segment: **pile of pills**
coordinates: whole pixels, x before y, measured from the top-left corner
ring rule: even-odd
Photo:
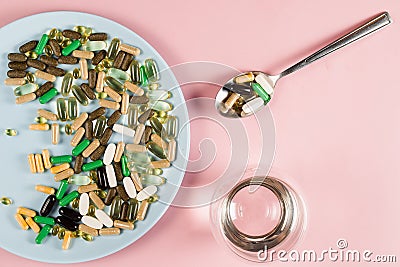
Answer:
[[[73,135],[70,142],[72,149],[62,155],[52,155],[46,147],[39,153],[28,154],[28,162],[31,173],[51,172],[59,185],[57,189],[44,185],[36,185],[35,190],[47,195],[39,212],[31,208],[19,207],[14,217],[23,230],[31,229],[37,233],[36,243],[41,244],[50,233],[63,240],[62,249],[68,249],[73,238],[81,237],[87,241],[92,241],[98,235],[120,235],[121,229],[133,231],[135,222],[144,220],[150,204],[158,200],[157,189],[167,181],[162,175],[164,168],[168,168],[175,159],[177,146],[176,140],[178,125],[177,117],[167,114],[174,108],[167,100],[172,96],[169,91],[159,89],[159,73],[156,62],[152,59],[147,59],[141,64],[135,57],[142,53],[139,48],[123,43],[117,37],[108,42],[108,33],[94,33],[90,27],[77,26],[72,30],[64,30],[52,29],[39,40],[32,40],[21,46],[18,53],[12,53],[8,55],[10,69],[7,73],[6,85],[13,86],[17,105],[37,100],[38,105],[37,116],[28,129],[38,131],[51,131],[51,143],[56,146],[60,141],[60,133],[63,128],[66,135]],[[81,106],[94,107],[90,112],[79,112]],[[63,65],[80,65],[71,71],[62,68]],[[60,88],[56,88],[54,84],[59,76],[62,80]],[[122,141],[114,143],[110,140],[114,134]],[[58,215],[51,217],[58,210]]]

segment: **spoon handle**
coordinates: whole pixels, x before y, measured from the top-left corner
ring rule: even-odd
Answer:
[[[384,12],[366,23],[345,35],[336,40],[304,59],[282,72],[279,76],[279,78],[283,77],[302,68],[315,61],[329,54],[334,51],[347,45],[363,37],[368,35],[381,28],[391,23],[391,19],[388,13]]]

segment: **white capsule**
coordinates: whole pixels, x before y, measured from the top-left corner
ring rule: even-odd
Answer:
[[[89,197],[87,193],[82,193],[79,200],[79,213],[84,216],[85,215],[87,215],[89,207]]]
[[[95,212],[95,215],[96,217],[99,221],[101,223],[105,226],[108,227],[112,227],[113,225],[113,220],[102,210],[97,209]]]
[[[123,182],[124,188],[126,192],[130,198],[135,198],[137,194],[134,183],[130,177],[125,177],[123,180]]]
[[[264,100],[260,97],[258,97],[248,102],[242,106],[242,109],[244,113],[249,114],[257,112],[258,110],[264,106]]]
[[[157,187],[155,185],[151,185],[145,188],[141,191],[138,193],[136,198],[138,201],[142,201],[148,198],[153,195],[157,192]]]
[[[114,131],[120,134],[131,137],[133,138],[135,134],[135,130],[132,129],[120,124],[114,124],[113,128],[113,132]]]
[[[117,186],[117,181],[115,172],[114,167],[113,165],[106,165],[105,167],[109,185],[112,189],[113,188]]]
[[[261,73],[257,75],[255,79],[257,83],[259,83],[264,90],[270,95],[274,94],[273,93],[274,88],[273,87],[273,83],[270,79],[269,77],[262,73]]]
[[[85,215],[87,216],[83,216],[81,220],[83,224],[84,224],[95,229],[102,229],[104,224],[97,219],[93,217],[89,216]]]
[[[105,165],[110,165],[112,163],[115,153],[116,149],[116,145],[114,143],[110,143],[107,147],[104,154],[103,159],[104,166]]]

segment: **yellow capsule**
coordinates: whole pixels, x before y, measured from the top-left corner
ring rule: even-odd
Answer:
[[[95,216],[96,207],[94,205],[90,205],[89,207],[88,214],[90,216]]]
[[[99,63],[95,68],[95,69],[97,72],[101,72],[105,70],[105,68],[103,64],[101,63]]]
[[[48,56],[51,56],[53,53],[53,51],[50,45],[46,45],[44,48],[44,54]]]
[[[90,242],[94,240],[93,236],[89,234],[85,233],[82,234],[82,239],[88,242]]]
[[[50,154],[48,150],[47,149],[43,149],[42,152],[42,154],[44,166],[46,169],[50,169],[52,166],[51,162],[50,161]]]
[[[51,195],[55,193],[55,189],[54,188],[42,185],[36,185],[35,188],[36,191],[41,192],[46,194]]]
[[[37,123],[42,124],[43,124],[47,123],[47,119],[43,117],[39,116],[37,117],[36,117],[34,121]]]
[[[62,41],[61,46],[63,48],[64,48],[70,45],[72,42],[70,39],[66,39]]]
[[[60,230],[60,226],[56,225],[54,225],[51,230],[51,235],[53,236],[57,236]]]
[[[95,95],[96,93],[96,98],[99,99],[104,99],[108,97],[108,94],[104,92],[96,92]]]
[[[12,200],[10,198],[6,197],[3,197],[0,199],[2,204],[7,206],[12,204]]]
[[[43,173],[44,171],[44,166],[42,156],[41,154],[35,154],[35,163],[37,170],[38,173]]]
[[[64,238],[66,230],[64,228],[60,228],[57,235],[60,240],[62,240]]]
[[[150,203],[153,203],[158,201],[159,200],[159,196],[156,194],[155,194],[151,196],[146,200]]]
[[[49,130],[50,129],[50,125],[48,124],[30,124],[29,127],[30,130],[45,131]]]
[[[93,170],[89,172],[89,176],[92,181],[96,183],[98,182],[98,179],[97,172]]]
[[[72,73],[74,79],[79,79],[81,77],[81,73],[79,69],[77,68],[75,68]]]
[[[105,199],[107,196],[107,192],[102,190],[100,190],[96,191],[97,195],[102,199]]]
[[[70,168],[70,164],[68,163],[63,163],[63,164],[56,166],[52,167],[50,170],[52,174],[56,174],[66,170],[69,168]]]
[[[66,124],[64,127],[64,131],[66,135],[72,135],[73,133],[72,127],[71,124]]]
[[[92,33],[92,28],[84,26],[76,26],[72,29],[75,31],[79,33],[83,36],[87,36],[87,37],[91,35]]]
[[[58,43],[58,44],[62,45],[61,44],[64,40],[65,39],[62,33],[63,32],[58,32],[56,35],[55,39]]]
[[[17,213],[23,215],[27,216],[28,217],[35,217],[36,215],[36,211],[23,207],[18,207],[17,209]]]
[[[112,67],[113,65],[113,60],[109,59],[110,58],[106,58],[102,60],[101,63],[103,64],[104,68],[108,68],[107,69]]]
[[[49,31],[48,35],[50,39],[52,39],[56,38],[56,37],[58,33],[59,32],[57,28],[53,28]]]
[[[168,118],[169,117],[158,117],[158,121],[159,120],[161,124],[165,124],[167,122]]]
[[[79,39],[82,45],[83,45],[87,43],[89,39],[89,36],[83,36]]]
[[[35,83],[36,79],[35,75],[33,73],[29,72],[28,71],[25,77],[27,82],[30,83]]]
[[[14,129],[8,128],[4,130],[4,134],[8,136],[15,136],[17,135],[17,131]]]
[[[23,230],[28,230],[29,228],[29,227],[25,220],[21,215],[22,214],[17,214],[19,213],[15,214],[15,218],[18,223]]]
[[[26,56],[31,59],[36,59],[38,58],[38,54],[34,51],[29,51],[25,53]]]
[[[71,203],[71,207],[74,209],[78,209],[79,207],[79,198],[75,198]]]
[[[158,114],[158,118],[164,118],[168,116],[168,113],[165,111],[159,111],[157,112]]]
[[[29,154],[28,157],[28,161],[30,168],[31,173],[36,173],[37,171],[35,159],[35,155],[33,154]]]
[[[78,237],[82,236],[82,231],[78,230],[75,230],[77,231],[71,232],[71,238],[78,238]]]
[[[28,216],[25,220],[27,224],[35,233],[39,233],[40,232],[40,228],[38,224],[32,219],[34,218],[29,217]]]

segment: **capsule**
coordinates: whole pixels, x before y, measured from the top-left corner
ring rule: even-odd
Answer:
[[[63,239],[62,248],[64,250],[68,250],[70,246],[71,241],[71,237],[72,233],[70,231],[66,231]]]
[[[141,86],[147,86],[148,84],[148,79],[145,66],[141,66],[140,69],[141,82]]]
[[[92,52],[103,50],[107,47],[107,43],[104,41],[89,41],[82,47],[84,51],[94,51]]]
[[[68,117],[67,106],[66,100],[63,98],[58,98],[57,101],[57,110],[58,116],[61,122],[62,121],[67,121]]]
[[[88,80],[88,67],[87,60],[83,58],[81,58],[79,62],[80,65],[81,77],[82,80]]]
[[[35,188],[36,191],[44,193],[50,195],[55,194],[55,192],[56,192],[54,188],[42,185],[36,185]]]
[[[43,34],[40,40],[35,49],[35,52],[39,55],[43,53],[44,48],[49,40],[49,36],[47,34]]]
[[[115,188],[111,188],[108,192],[108,193],[104,201],[104,203],[106,206],[110,206],[117,193]]]
[[[110,68],[109,70],[108,68],[107,75],[109,77],[111,77],[118,81],[124,82],[131,79],[128,73],[122,70],[115,68]]]
[[[15,214],[15,218],[19,225],[20,225],[21,229],[26,230],[30,229],[29,228],[29,225],[27,224],[25,220],[21,215],[22,214],[17,214],[19,213]]]
[[[174,116],[169,116],[166,122],[165,131],[162,132],[162,137],[168,140],[172,140],[176,138],[177,137],[178,129],[178,121],[176,117]]]
[[[79,197],[79,195],[78,191],[72,191],[72,192],[65,196],[59,201],[59,205],[62,207],[66,206],[74,199],[78,197]]]
[[[70,164],[68,163],[63,163],[63,164],[55,166],[50,169],[50,171],[52,174],[56,174],[66,170],[66,169],[70,168]]]
[[[142,201],[138,210],[136,219],[141,221],[144,220],[147,213],[148,208],[149,206],[149,202],[147,200],[143,200],[145,201]]]
[[[168,150],[167,148],[168,153],[167,156],[168,161],[173,162],[176,158],[176,147],[177,145],[175,140],[174,139],[170,141],[169,140],[168,146]]]
[[[90,145],[90,141],[86,139],[84,140],[77,145],[72,151],[72,155],[74,156],[78,156],[79,155]]]
[[[90,177],[86,175],[73,175],[68,179],[68,183],[80,186],[85,185],[89,185],[91,181]]]
[[[59,142],[60,133],[59,128],[59,124],[55,123],[51,125],[52,135],[52,143],[53,145],[57,145]]]
[[[83,137],[85,133],[85,129],[83,127],[79,127],[81,128],[78,128],[74,136],[71,140],[70,145],[71,143],[71,146],[75,147],[80,141]]]
[[[50,129],[50,125],[45,123],[41,124],[30,124],[29,127],[30,130],[41,131],[46,131]]]
[[[82,216],[87,215],[89,208],[90,201],[89,199],[89,195],[86,193],[82,193],[79,200],[79,212]]]
[[[16,96],[20,96],[35,92],[38,88],[38,86],[37,84],[29,83],[18,87],[14,89],[14,95]]]
[[[61,93],[64,97],[68,96],[71,90],[72,84],[74,79],[72,74],[71,73],[67,73],[64,77],[62,82],[61,89]]]
[[[64,196],[68,188],[68,181],[66,180],[62,180],[60,183],[59,187],[57,191],[56,195],[55,195],[57,200],[61,200]]]
[[[36,244],[41,244],[43,241],[48,235],[49,234],[52,227],[49,225],[45,225],[40,231],[36,238],[35,239]]]
[[[54,180],[57,182],[61,181],[62,180],[66,179],[70,177],[74,174],[74,170],[70,168],[66,170],[59,173],[54,176]]]
[[[87,215],[82,217],[82,222],[86,225],[92,228],[97,229],[102,229],[103,225],[99,220],[93,217]]]
[[[135,198],[137,194],[136,190],[135,185],[130,177],[125,177],[123,180],[123,182],[124,188],[126,192],[130,198]]]
[[[43,161],[41,154],[35,154],[35,162],[36,168],[38,173],[42,173],[44,172],[44,168]]]
[[[250,114],[255,112],[262,108],[265,104],[264,105],[264,100],[260,97],[258,97],[246,103],[242,106],[243,113],[245,113],[242,115],[249,114]]]
[[[150,124],[153,129],[155,132],[156,133],[161,136],[161,135],[163,131],[163,127],[159,120],[157,118],[153,117],[150,120]]]
[[[114,143],[110,143],[107,147],[105,152],[104,154],[103,163],[106,165],[110,165],[113,160],[116,150],[116,145]]]
[[[123,142],[118,142],[116,150],[114,157],[114,162],[120,162],[120,160],[124,151],[125,145],[125,143]]]
[[[103,166],[103,162],[101,160],[97,160],[89,163],[87,163],[82,166],[82,170],[84,171],[88,171],[96,169],[102,166]]]
[[[41,229],[40,228],[38,224],[32,219],[34,218],[29,217],[28,216],[25,220],[28,225],[35,233],[39,233]]]
[[[139,84],[141,83],[140,70],[140,64],[137,60],[133,60],[130,66],[131,75],[131,79],[134,84]]]
[[[49,215],[53,208],[56,202],[56,196],[54,195],[49,195],[44,202],[40,210],[40,215],[45,217]]]
[[[104,87],[104,92],[108,94],[107,95],[115,101],[117,102],[121,102],[122,98],[120,94],[116,91],[110,87],[109,86],[105,86],[107,87]]]
[[[124,91],[124,85],[116,79],[110,76],[106,76],[104,80],[106,84],[114,90],[118,92],[119,93]]]
[[[17,209],[17,213],[28,217],[35,217],[36,215],[36,211],[23,207],[18,207]]]
[[[114,124],[112,128],[113,131],[126,136],[130,137],[134,137],[135,133],[136,132],[132,129],[120,124]]]
[[[58,119],[57,115],[50,111],[43,109],[38,109],[37,113],[38,115],[39,116],[46,119],[46,120],[57,121]]]
[[[40,224],[44,224],[53,226],[55,223],[55,222],[54,218],[41,216],[35,216],[34,219],[35,222]]]
[[[124,92],[122,93],[121,108],[121,114],[126,115],[128,112],[129,101],[129,97],[128,93]]]
[[[93,140],[89,146],[82,152],[82,156],[86,158],[91,156],[90,155],[100,146],[100,141],[98,139],[94,139],[96,140]]]
[[[101,210],[105,208],[105,204],[104,203],[98,195],[93,191],[92,190],[89,194],[89,197],[96,206],[97,208]]]
[[[77,118],[78,114],[78,108],[77,99],[74,97],[69,97],[68,100],[68,116],[70,120],[75,120]]]
[[[96,91],[99,92],[103,92],[105,76],[106,76],[105,72],[102,71],[98,73],[96,85]]]
[[[100,116],[97,120],[94,127],[93,133],[95,138],[101,138],[102,135],[105,129],[106,125],[106,118],[104,116]]]
[[[4,85],[9,86],[22,86],[27,83],[26,82],[25,78],[6,78],[4,81]],[[15,95],[15,91],[14,89],[14,93]],[[33,80],[32,84],[34,82]]]
[[[139,113],[138,106],[136,105],[130,104],[128,107],[128,119],[127,123],[128,127],[134,129],[136,126],[138,122],[138,117]]]
[[[106,171],[105,167],[99,167],[97,170],[98,184],[99,188],[104,190],[105,189],[109,187],[108,182],[107,174]]]
[[[128,217],[128,213],[129,205],[127,202],[124,202],[122,205],[121,209],[120,218],[121,221],[126,221]]]
[[[170,162],[167,160],[165,159],[161,159],[163,160],[153,161],[151,163],[152,168],[166,168],[170,167]]]
[[[137,212],[138,212],[139,204],[137,200],[135,199],[130,199],[128,202],[129,206],[128,209],[128,213],[127,220],[130,222],[132,222],[136,220]]]
[[[75,40],[70,43],[66,43],[67,45],[62,51],[62,55],[65,56],[67,56],[71,54],[74,50],[78,49],[81,45],[80,41],[79,40]]]
[[[117,102],[107,100],[103,99],[100,99],[99,101],[99,105],[102,107],[111,109],[115,110],[119,110],[120,108],[120,104]]]
[[[36,99],[36,94],[34,93],[30,93],[22,96],[17,97],[15,101],[16,104],[21,104],[25,103],[30,102]]]
[[[40,95],[39,100],[40,104],[45,104],[52,100],[57,94],[58,96],[58,92],[57,89],[53,88],[50,89],[50,90],[45,93],[41,96]]]
[[[79,230],[83,232],[83,233],[92,236],[90,237],[98,236],[98,230],[88,226],[84,224],[80,224],[79,226]],[[83,234],[82,239],[84,236]]]
[[[158,111],[171,111],[173,109],[173,105],[170,103],[163,101],[151,101],[153,102],[149,102],[149,107],[150,105],[151,109]]]
[[[145,62],[146,71],[148,78],[149,81],[152,82],[157,82],[159,79],[159,73],[158,68],[156,62],[152,59],[146,59]]]
[[[89,104],[89,100],[88,98],[82,89],[82,88],[76,85],[73,85],[72,88],[72,92],[78,102],[84,106],[87,106]]]
[[[143,190],[143,186],[142,181],[141,181],[138,173],[136,172],[132,172],[131,174],[131,178],[137,191],[139,192],[139,191]]]
[[[130,222],[127,222],[119,220],[115,220],[114,223],[114,227],[127,230],[133,230],[134,228],[134,224]]]
[[[82,194],[82,193],[86,193],[97,190],[99,189],[96,183],[92,183],[94,184],[84,184],[79,186],[78,188],[78,192]],[[90,177],[89,178],[90,180]]]
[[[72,135],[73,133],[72,127],[71,124],[65,124],[64,129],[65,134],[68,135]]]
[[[126,81],[123,86],[128,90],[139,96],[142,96],[144,94],[144,90],[137,85],[132,82],[128,81]]]
[[[142,173],[140,180],[142,184],[146,186],[153,185],[159,186],[166,183],[166,179],[162,177],[157,175],[143,174]]]
[[[120,196],[117,195],[112,202],[110,209],[110,217],[114,220],[115,220],[119,219],[122,205],[123,202]]]
[[[155,133],[151,135],[151,140],[159,146],[164,150],[166,150],[168,146],[168,144],[157,134]]]
[[[68,218],[75,222],[79,222],[81,220],[82,216],[80,213],[74,210],[67,207],[62,207],[60,208],[59,209],[59,214]]]
[[[120,44],[119,49],[124,52],[125,52],[134,56],[138,56],[140,53],[141,52],[139,48],[125,44]]]
[[[67,230],[74,231],[78,230],[79,225],[75,221],[68,217],[63,215],[56,217],[55,222],[60,225],[66,228]],[[60,208],[60,215],[61,213],[61,209],[65,208],[63,207],[64,208]],[[66,207],[65,209],[67,209]]]
[[[113,225],[113,221],[103,210],[99,209],[95,211],[95,215],[98,220],[104,225],[107,227],[112,227]]]
[[[72,156],[68,155],[64,155],[60,156],[53,156],[50,158],[50,162],[53,164],[54,164],[71,163],[72,161]]]
[[[165,100],[170,98],[171,96],[171,95],[170,91],[162,90],[151,90],[146,93],[146,95],[149,99],[153,101],[160,100]]]
[[[72,130],[76,131],[76,130],[84,124],[88,117],[88,114],[85,112],[84,112],[80,114],[78,118],[76,118],[72,124]]]
[[[115,172],[114,167],[113,165],[107,165],[106,167],[105,165],[106,171],[106,172],[108,184],[109,187],[114,188],[117,186],[117,180]]]
[[[31,173],[36,173],[37,171],[37,169],[35,159],[35,155],[33,154],[29,154],[28,157],[28,161],[30,168]]]

